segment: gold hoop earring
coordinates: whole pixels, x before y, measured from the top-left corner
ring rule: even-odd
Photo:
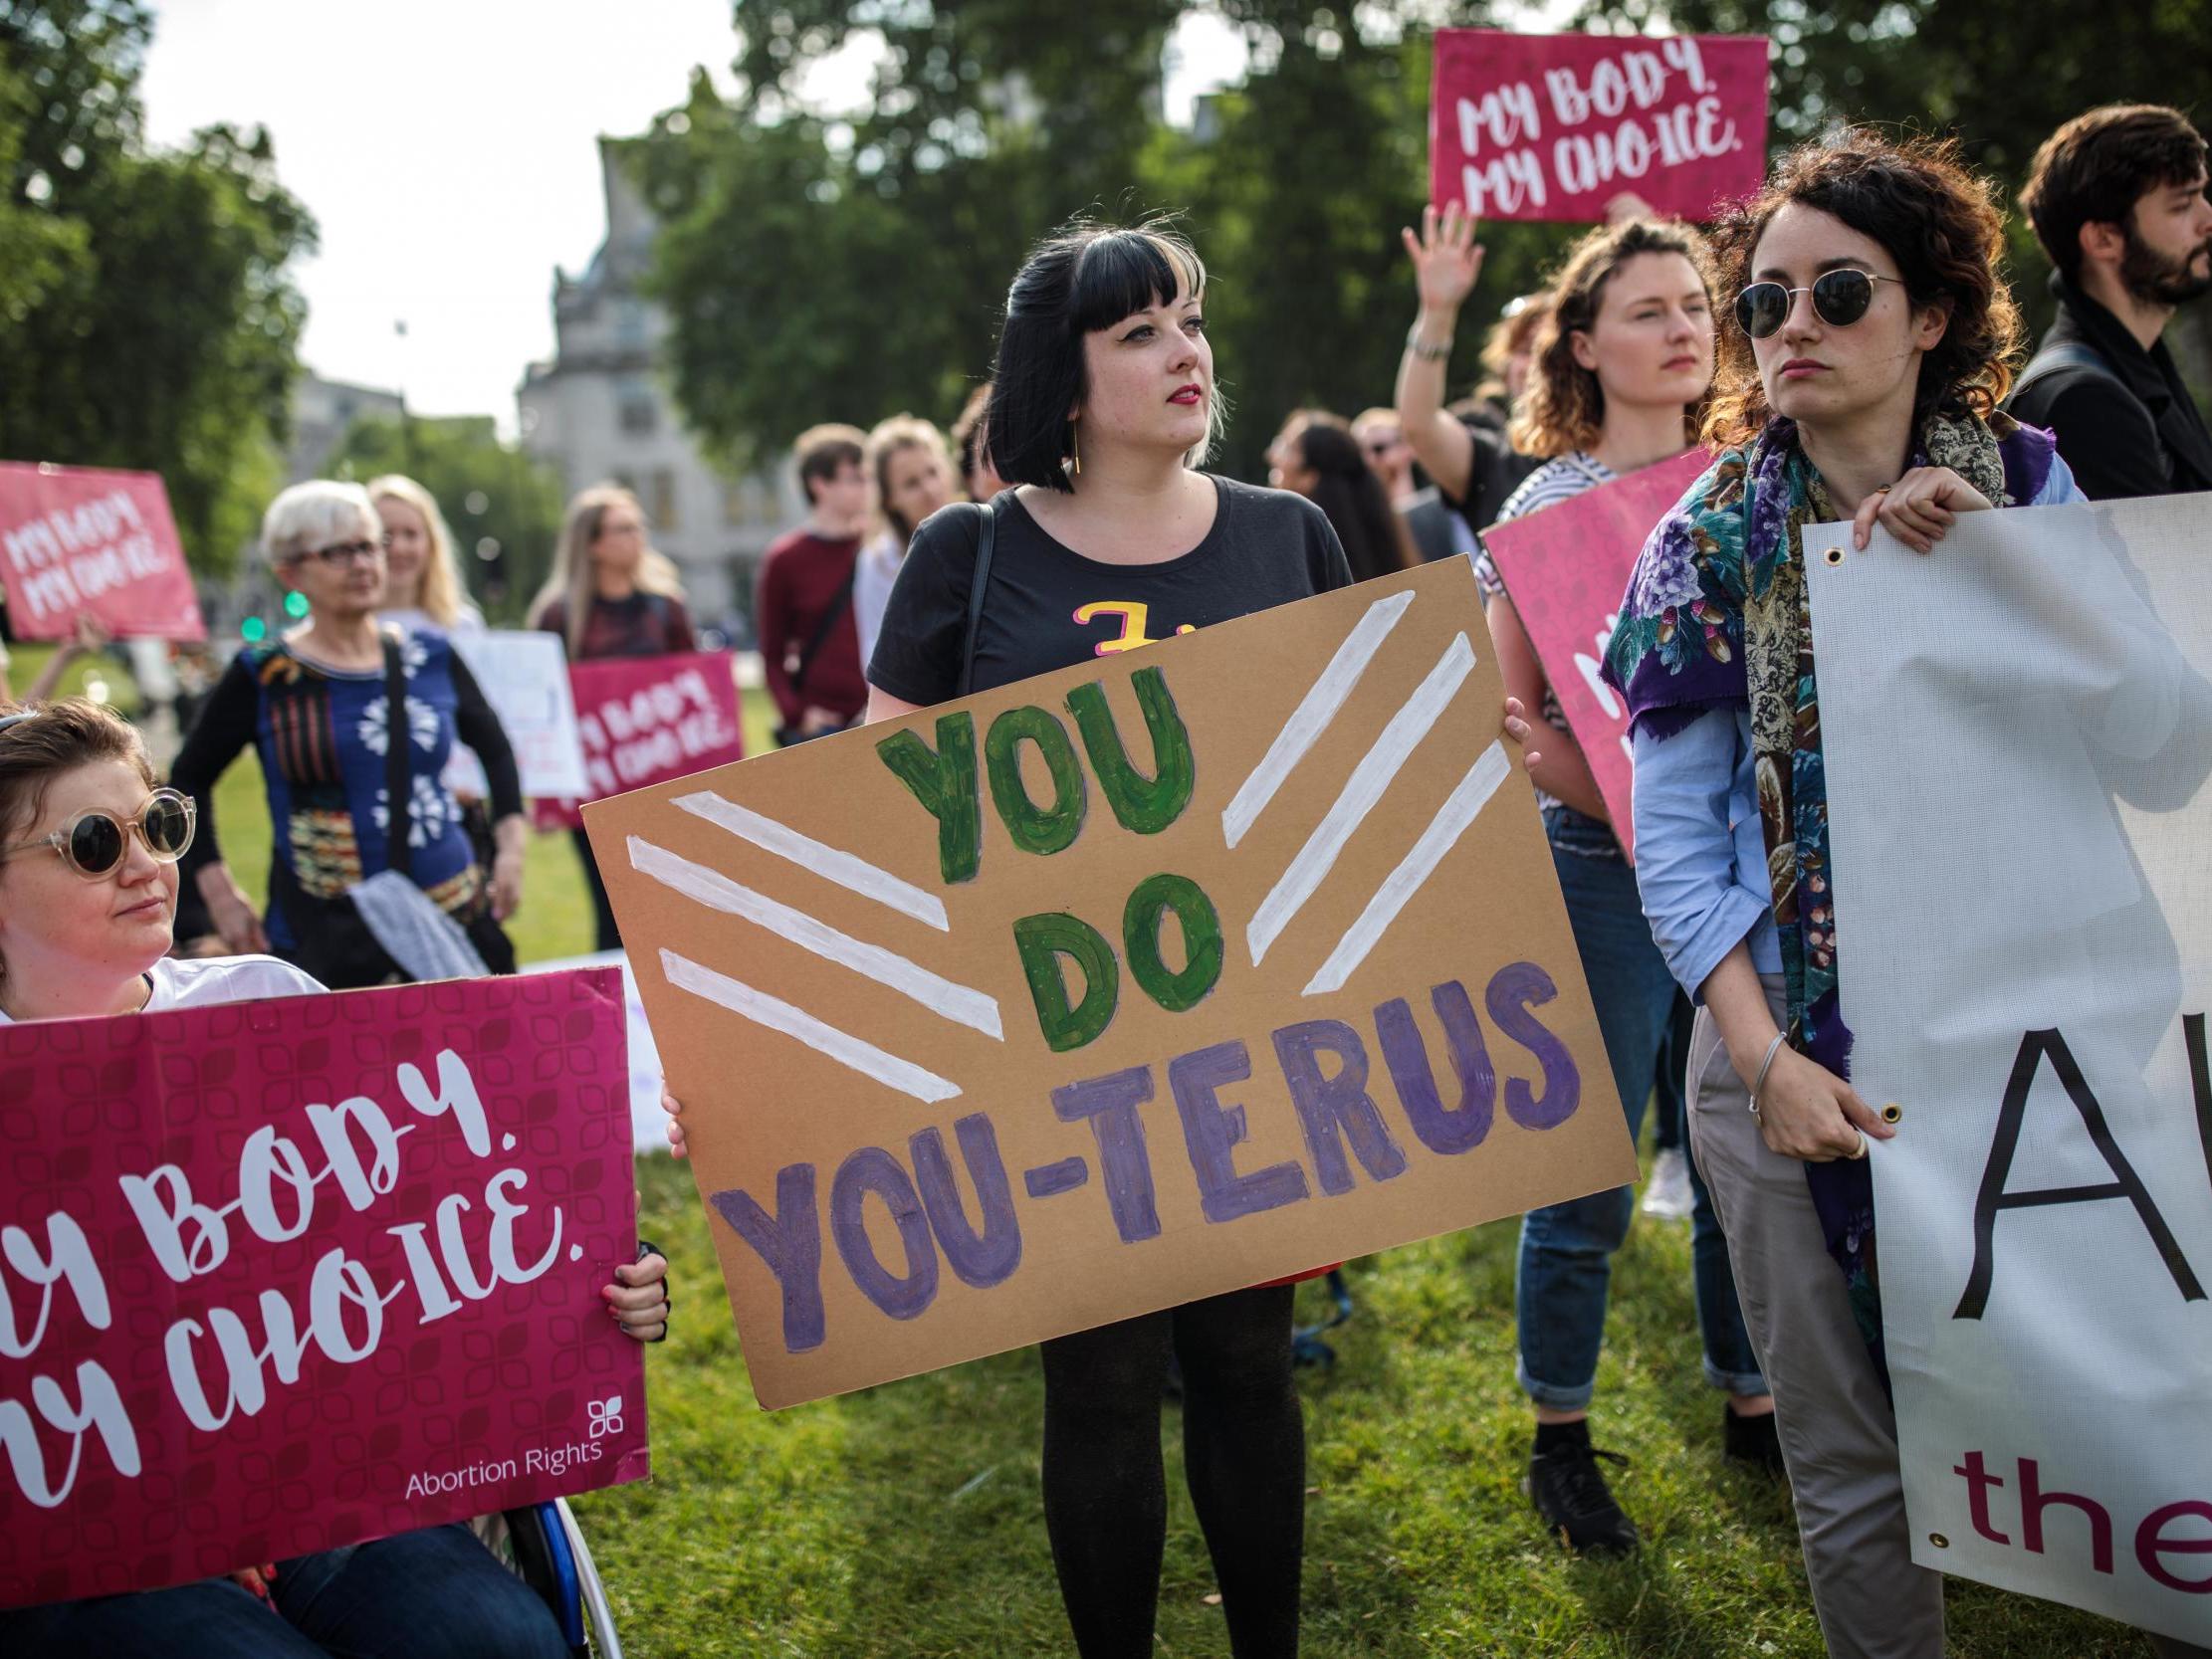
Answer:
[[[1079,437],[1079,428],[1071,422],[1070,429],[1071,459],[1070,474],[1079,478],[1081,471]]]

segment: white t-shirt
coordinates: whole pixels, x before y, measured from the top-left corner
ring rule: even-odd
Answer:
[[[304,971],[273,956],[253,954],[195,959],[161,958],[147,972],[153,984],[143,1012],[324,992],[328,988]],[[0,1012],[0,1023],[16,1023],[4,1012]]]
[[[904,553],[892,532],[887,530],[859,551],[851,602],[859,643],[861,667],[865,675]]]

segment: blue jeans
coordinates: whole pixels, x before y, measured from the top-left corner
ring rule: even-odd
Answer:
[[[163,1589],[0,1612],[0,1647],[13,1659],[84,1659],[93,1655],[130,1655],[132,1659],[568,1659],[568,1650],[553,1615],[533,1589],[499,1563],[466,1528],[457,1525],[427,1529],[280,1562],[273,1592],[273,1609],[224,1576]]]
[[[1619,852],[1609,828],[1567,808],[1545,812],[1556,868],[1613,1075],[1632,1137],[1640,1134],[1660,1049],[1669,1027],[1676,987],[1643,913],[1634,871]],[[1593,1395],[1609,1295],[1612,1257],[1625,1241],[1634,1211],[1634,1187],[1623,1187],[1531,1211],[1524,1217],[1518,1266],[1519,1381],[1536,1405],[1563,1411],[1583,1410]],[[1767,1392],[1737,1302],[1726,1244],[1704,1183],[1691,1159],[1693,1283],[1707,1380],[1735,1395]]]

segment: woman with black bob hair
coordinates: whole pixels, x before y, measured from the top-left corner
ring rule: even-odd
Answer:
[[[1347,585],[1351,577],[1337,537],[1312,502],[1199,472],[1223,420],[1203,314],[1206,269],[1182,236],[1157,221],[1129,229],[1077,223],[1041,243],[1010,287],[986,420],[990,458],[1011,487],[986,508],[949,507],[920,525],[895,584],[869,668],[871,723]],[[1085,1659],[1132,1659],[1151,1654],[1167,1517],[1159,1415],[1172,1357],[1181,1362],[1189,1487],[1213,1556],[1232,1653],[1243,1659],[1293,1654],[1297,1644],[1304,1478],[1303,1422],[1291,1378],[1291,1290],[1261,1286],[1046,1342],[1043,1491],[1046,1526],[1077,1652]],[[993,515],[994,548],[972,643],[968,623],[983,514]]]

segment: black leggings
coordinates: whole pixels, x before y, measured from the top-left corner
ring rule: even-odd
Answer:
[[[1304,1484],[1302,1409],[1291,1379],[1291,1287],[1273,1286],[1241,1291],[1043,1343],[1045,1400],[1042,1478],[1047,1529],[1063,1598],[1080,1659],[1140,1659],[1151,1654],[1167,1522],[1160,1416],[1171,1351],[1182,1365],[1187,1479],[1211,1554],[1235,1659],[1286,1659],[1297,1650]]]
[[[601,952],[621,948],[621,940],[606,887],[596,862],[588,834],[582,827],[570,831],[593,907],[594,921],[594,949]]]

